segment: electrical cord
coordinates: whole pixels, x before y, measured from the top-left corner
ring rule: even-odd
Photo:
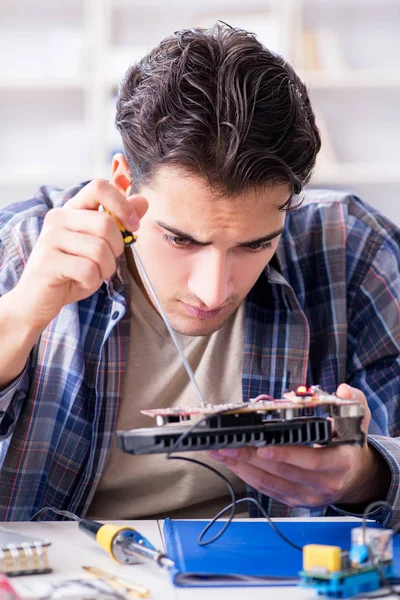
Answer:
[[[278,528],[275,523],[262,506],[256,499],[249,497],[244,498],[235,500],[235,504],[237,505],[241,503],[248,502],[255,504],[272,528],[282,540],[295,549],[301,551],[303,550],[303,547],[299,546],[293,542],[282,533]],[[205,534],[218,519],[226,512],[232,507],[231,503],[221,510],[207,525],[201,533],[199,537],[199,541],[200,545],[205,545],[214,541],[214,537],[209,541],[205,543],[204,542],[200,543],[202,538]]]
[[[227,521],[225,524],[217,534],[209,540],[205,542],[203,540],[204,535],[208,529],[206,527],[200,534],[198,541],[199,545],[205,546],[217,540],[226,530],[234,518],[236,511],[236,496],[234,488],[228,479],[221,473],[214,468],[196,459],[185,457],[171,456],[171,453],[178,452],[183,441],[188,438],[190,434],[202,424],[208,422],[212,417],[216,417],[224,414],[230,411],[226,410],[222,410],[210,415],[204,415],[193,424],[184,432],[179,436],[166,455],[166,460],[180,460],[199,465],[209,470],[222,479],[226,485],[230,494],[232,502],[229,506],[231,507],[231,512]],[[215,522],[215,517],[212,522]]]
[[[171,454],[178,451],[183,442],[198,426],[214,417],[222,415],[232,411],[225,409],[209,415],[205,415],[199,419],[184,432],[179,436],[166,455],[166,460],[182,460],[193,463],[206,468],[222,479],[228,487],[232,502],[221,510],[206,526],[201,532],[198,538],[198,545],[203,546],[211,544],[221,537],[233,520],[236,512],[237,505],[243,502],[252,503],[256,505],[258,509],[274,530],[286,543],[297,550],[302,551],[302,548],[293,542],[282,533],[278,528],[262,506],[257,500],[248,496],[237,500],[234,488],[228,479],[221,473],[209,465],[196,459],[178,456],[171,456]],[[203,538],[215,522],[229,510],[231,511],[227,521],[217,534],[208,540],[204,541]]]
[[[56,509],[52,507],[43,507],[31,517],[30,521],[36,521],[41,514],[50,510],[56,514],[72,519],[79,523],[81,520],[81,518],[71,512],[66,510]]]
[[[232,502],[221,510],[205,527],[201,532],[198,538],[198,545],[203,546],[209,545],[219,539],[233,521],[237,506],[245,502],[254,504],[278,536],[286,543],[298,551],[303,551],[302,547],[294,543],[282,533],[260,503],[254,498],[248,496],[237,500],[234,488],[227,477],[209,465],[196,459],[180,456],[171,456],[173,452],[178,452],[182,446],[182,442],[200,425],[214,417],[231,412],[225,409],[210,415],[204,415],[179,436],[166,455],[166,460],[180,460],[188,462],[204,467],[220,478],[227,486]],[[367,518],[377,508],[387,508],[391,518],[392,512],[392,506],[386,501],[377,501],[369,504],[364,511],[362,523],[362,537],[372,565],[378,575],[382,586],[388,591],[378,594],[366,594],[355,596],[359,598],[379,599],[394,595],[400,598],[400,594],[386,577],[373,555],[371,548],[366,542]],[[81,518],[69,511],[56,509],[52,507],[44,507],[32,516],[31,521],[35,520],[46,511],[50,510],[54,513],[80,522]],[[230,510],[229,517],[224,525],[214,536],[207,540],[203,539],[212,526]],[[400,521],[392,530],[390,537],[383,549],[384,553],[390,540],[400,529]]]
[[[206,546],[214,542],[221,537],[232,522],[236,512],[237,505],[245,502],[254,504],[276,533],[281,539],[292,547],[297,550],[302,551],[302,548],[293,542],[282,533],[260,503],[254,498],[248,496],[241,499],[237,499],[234,489],[228,478],[213,467],[199,460],[187,457],[179,456],[171,456],[172,453],[179,451],[183,441],[189,436],[191,432],[198,428],[198,426],[214,417],[231,412],[225,409],[208,415],[204,415],[194,423],[184,432],[179,436],[166,455],[166,460],[180,460],[192,463],[198,465],[207,469],[213,473],[225,483],[231,497],[231,503],[222,509],[205,527],[201,532],[198,538],[198,544],[201,546]],[[31,521],[35,521],[46,511],[50,510],[56,514],[75,520],[79,523],[81,518],[69,511],[57,509],[50,507],[44,507],[32,516]],[[206,534],[215,522],[224,515],[224,514],[230,511],[229,517],[220,530],[214,536],[207,540],[203,539]]]
[[[186,457],[176,456],[167,456],[168,460],[180,460],[190,462],[200,466],[204,467],[212,472],[225,482],[231,496],[232,502],[229,506],[231,513],[228,519],[224,525],[216,535],[206,541],[202,541],[205,534],[218,517],[214,517],[211,523],[206,526],[204,530],[200,534],[198,540],[198,545],[205,546],[211,544],[221,537],[233,520],[236,510],[236,506],[239,501],[236,499],[236,495],[233,487],[229,480],[221,473],[214,468],[198,460]],[[224,508],[223,513],[227,512],[227,508]]]
[[[390,518],[391,518],[393,510],[391,505],[386,501],[376,501],[369,504],[365,509],[363,514],[362,529],[362,540],[367,549],[369,559],[372,565],[379,577],[382,586],[388,590],[382,594],[372,594],[364,595],[361,597],[370,599],[377,598],[384,598],[393,595],[399,598],[400,594],[386,577],[380,565],[376,561],[371,548],[369,544],[366,543],[366,538],[367,520],[369,515],[378,508],[388,508]],[[400,522],[392,530],[390,536],[382,550],[382,554],[384,553],[390,541],[400,528]]]

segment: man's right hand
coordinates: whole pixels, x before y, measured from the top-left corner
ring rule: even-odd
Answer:
[[[125,250],[121,233],[114,218],[110,215],[98,210],[101,205],[119,220],[127,230],[134,231],[139,227],[139,221],[147,209],[147,202],[143,197],[137,196],[126,197],[111,184],[104,180],[93,180],[61,208],[52,209],[46,216],[41,233],[35,245],[18,284],[11,293],[13,297],[14,316],[30,330],[42,331],[60,311],[64,305],[84,299],[98,290],[104,280],[111,277],[116,269],[116,259]]]

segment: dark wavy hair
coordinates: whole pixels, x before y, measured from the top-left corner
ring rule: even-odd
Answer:
[[[281,57],[268,50],[250,33],[218,23],[209,29],[182,30],[165,39],[139,62],[129,69],[122,82],[117,103],[116,125],[121,134],[125,153],[131,173],[134,191],[150,181],[157,168],[163,165],[180,167],[190,174],[203,176],[213,189],[223,194],[235,196],[249,189],[283,183],[288,183],[293,194],[299,194],[302,188],[309,180],[321,142],[306,88],[288,63]],[[293,201],[292,196],[281,208],[290,210]]]

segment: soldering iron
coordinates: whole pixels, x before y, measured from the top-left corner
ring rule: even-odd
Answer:
[[[119,526],[115,524],[105,524],[87,519],[80,519],[78,525],[81,530],[95,539],[99,545],[117,561],[124,564],[134,564],[143,559],[157,563],[160,567],[171,568],[175,563],[162,552],[154,547],[148,540],[133,528],[125,526]]]
[[[159,567],[169,568],[174,566],[174,562],[166,556],[166,554],[154,547],[147,538],[142,535],[136,530],[128,526],[121,526],[110,523],[106,524],[88,519],[81,518],[72,512],[47,506],[39,510],[31,519],[33,521],[37,520],[44,512],[51,511],[56,514],[73,520],[78,523],[79,529],[96,540],[100,547],[104,549],[112,558],[123,564],[134,564],[139,562],[143,559],[156,563]]]

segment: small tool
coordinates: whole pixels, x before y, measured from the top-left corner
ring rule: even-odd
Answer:
[[[115,576],[95,567],[83,566],[82,568],[91,575],[105,582],[112,588],[125,594],[129,595],[129,597],[150,598],[150,592],[148,588],[136,584],[128,580]]]
[[[125,526],[119,526],[111,523],[105,524],[99,522],[86,519],[81,519],[78,526],[83,531],[96,539],[97,543],[116,560],[123,564],[134,564],[143,559],[154,562],[161,567],[168,568],[174,566],[174,562],[170,559],[162,552],[158,550],[143,536],[133,528]]]
[[[134,245],[138,238],[138,236],[126,230],[117,218],[112,214],[122,234],[125,246],[130,247],[135,261],[141,272],[148,288],[152,295],[155,303],[173,341],[188,375],[195,388],[200,401],[200,406],[205,406],[204,398],[197,383],[193,372],[188,362],[180,345],[174,330],[170,324],[165,312],[160,302],[153,286],[149,278],[145,268]],[[104,212],[111,214],[108,210],[103,207]]]

